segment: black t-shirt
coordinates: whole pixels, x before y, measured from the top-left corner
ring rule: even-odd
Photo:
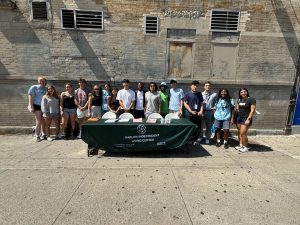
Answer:
[[[92,97],[92,101],[91,105],[94,106],[101,106],[102,104],[102,97],[100,94],[99,96],[93,95]]]
[[[240,117],[248,117],[250,113],[251,109],[251,105],[255,104],[256,102],[256,100],[254,98],[250,97],[246,98],[248,99],[242,100],[244,99],[239,99],[238,104],[238,110],[239,108],[238,115]]]
[[[63,108],[70,109],[74,109],[78,107],[75,105],[74,96],[70,96],[64,95],[63,98]]]

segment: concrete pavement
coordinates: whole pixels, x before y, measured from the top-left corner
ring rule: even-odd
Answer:
[[[98,156],[88,158],[86,154],[86,144],[80,140],[64,141],[66,140],[34,142],[30,135],[0,135],[0,224],[60,225],[71,224],[106,224],[119,225],[123,224],[138,225],[145,224],[150,225],[163,224],[170,225],[183,224],[276,224],[281,225],[300,224],[300,136],[251,136],[252,151],[245,153],[239,153],[232,147],[228,150],[218,149],[213,145],[189,146],[189,150],[181,149],[157,152],[128,154],[111,154],[100,151]],[[237,144],[231,141],[232,145]]]

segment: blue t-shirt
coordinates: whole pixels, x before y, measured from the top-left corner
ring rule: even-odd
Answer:
[[[41,105],[42,99],[42,97],[46,94],[47,88],[47,87],[39,85],[32,85],[29,90],[28,93],[29,96],[30,94],[33,98],[33,104],[37,105]]]
[[[201,108],[203,101],[203,97],[201,92],[197,92],[193,93],[194,92],[189,92],[185,95],[184,100],[189,106],[192,111],[194,111],[199,112]]]
[[[108,110],[107,105],[107,100],[110,95],[111,97],[111,95],[108,91],[104,90],[102,90],[102,110]]]
[[[216,101],[215,105],[214,109],[215,108],[214,118],[217,120],[230,120],[231,116],[231,110],[234,106],[234,103],[232,99],[228,100],[222,99],[221,98]]]
[[[180,99],[181,101],[184,97],[184,93],[182,89],[178,88],[175,89],[175,91],[172,87],[170,90],[170,97],[169,108],[170,110],[179,111],[180,109]]]

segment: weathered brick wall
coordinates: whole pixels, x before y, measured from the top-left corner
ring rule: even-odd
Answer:
[[[45,22],[31,21],[29,4],[27,0],[3,0],[0,5],[0,86],[2,94],[1,101],[9,107],[13,102],[16,111],[26,114],[27,90],[37,75],[44,74],[51,81],[62,87],[62,80],[75,81],[81,76],[90,81],[105,81],[118,82],[126,77],[133,81],[155,81],[159,82],[166,79],[168,55],[167,42],[167,29],[196,29],[196,35],[194,39],[193,78],[181,80],[186,84],[192,79],[196,79],[202,82],[208,79],[212,80],[219,88],[224,84],[230,85],[231,90],[236,90],[242,86],[250,86],[253,94],[259,100],[258,105],[261,111],[266,113],[258,118],[259,122],[254,125],[261,128],[284,128],[284,124],[290,92],[295,77],[300,34],[300,2],[295,0],[257,0],[247,1],[241,0],[235,1],[213,0],[156,1],[143,0],[139,1],[119,0],[54,0],[50,1],[50,20]],[[240,33],[236,63],[236,75],[227,80],[212,76],[212,34],[209,30],[210,20],[210,12],[211,8],[217,8],[241,10]],[[103,10],[105,15],[104,26],[104,32],[61,30],[60,8],[96,9]],[[160,32],[158,36],[144,36],[143,31],[143,15],[156,14],[160,19]],[[1,125],[20,124],[14,118],[19,117],[5,109],[0,109]],[[178,11],[197,11],[200,16],[196,18],[190,18],[180,17]],[[174,16],[166,16],[165,11],[174,11]],[[21,96],[13,94],[16,90],[21,91]],[[280,123],[273,123],[275,115]],[[17,3],[15,7],[11,2]],[[269,116],[270,111],[273,116]]]

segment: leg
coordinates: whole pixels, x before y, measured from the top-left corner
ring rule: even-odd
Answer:
[[[46,137],[50,137],[50,129],[51,121],[52,119],[48,116],[46,117],[45,118],[45,134],[48,136]]]
[[[34,111],[36,123],[35,134],[36,137],[40,137],[41,136],[41,132],[42,118],[42,112],[38,110],[37,110],[35,111]]]
[[[213,118],[212,113],[211,111],[206,111],[205,113],[205,117],[206,133],[205,131],[206,136],[206,140],[209,140],[211,135],[211,130]]]
[[[52,120],[54,120],[55,126],[55,135],[58,136],[60,131],[60,117],[56,117]]]
[[[62,134],[65,130],[67,126],[69,118],[69,113],[65,112],[64,113],[62,117],[61,133]]]
[[[247,130],[248,132],[249,126],[243,125],[241,125],[240,132],[240,142],[242,145],[247,147],[248,145]]]

